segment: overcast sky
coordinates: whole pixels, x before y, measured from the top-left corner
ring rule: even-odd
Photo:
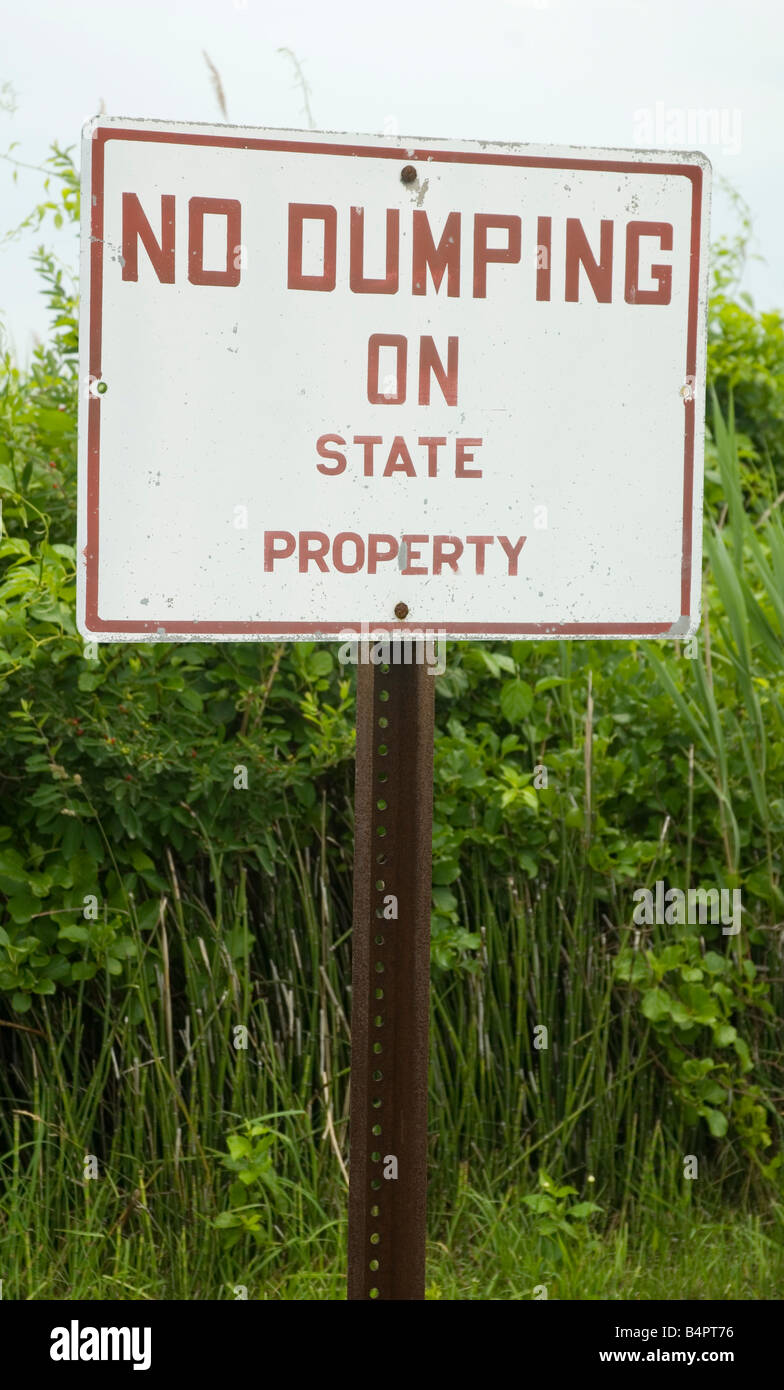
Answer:
[[[17,142],[13,157],[28,164],[41,163],[52,140],[78,147],[81,124],[103,104],[110,115],[221,122],[222,118],[202,51],[206,51],[221,76],[231,123],[306,128],[308,120],[292,63],[279,49],[292,49],[306,74],[315,126],[325,130],[629,148],[700,148],[747,201],[754,217],[756,250],[765,260],[750,264],[744,284],[761,308],[784,307],[781,223],[784,200],[780,148],[784,117],[782,67],[784,8],[777,0],[562,0],[394,0],[136,0],[130,5],[118,1],[44,0],[3,6],[0,84],[8,84],[17,109],[0,111],[0,152]],[[47,319],[29,257],[37,239],[28,235],[0,245],[0,307],[18,355],[28,357],[34,332],[43,333]],[[42,175],[22,168],[14,185],[10,163],[0,162],[3,213],[0,233],[17,225],[41,196]],[[76,266],[76,236],[71,229],[45,237],[66,263]],[[714,199],[713,234],[731,232],[735,226],[728,200],[720,192]]]

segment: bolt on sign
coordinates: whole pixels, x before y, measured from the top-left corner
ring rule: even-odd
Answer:
[[[98,118],[86,126],[83,148],[82,409],[80,438],[79,619],[82,634],[100,640],[334,639],[361,626],[437,630],[460,638],[673,637],[694,633],[699,615],[709,164],[703,155],[364,137]]]

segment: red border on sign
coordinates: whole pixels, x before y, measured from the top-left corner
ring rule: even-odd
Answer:
[[[692,184],[690,271],[685,377],[695,379],[700,272],[702,169],[697,165],[561,158],[490,153],[388,148],[371,146],[101,127],[93,134],[92,179],[89,374],[94,381],[101,378],[103,280],[104,156],[106,141],[113,139],[298,153],[336,155],[410,161],[505,165],[521,167],[628,173],[644,172],[686,177]],[[163,634],[207,633],[276,635],[293,634],[334,636],[362,626],[361,621],[325,622],[173,622],[169,620],[109,621],[98,617],[100,454],[100,397],[90,396],[88,408],[87,520],[85,621],[90,632],[106,631]],[[426,629],[460,637],[478,633],[564,636],[630,634],[655,637],[668,632],[676,618],[657,623],[486,623],[427,622]],[[691,613],[692,522],[696,399],[685,399],[681,588],[681,617],[689,618]],[[423,623],[382,621],[365,623],[368,630],[422,631]]]

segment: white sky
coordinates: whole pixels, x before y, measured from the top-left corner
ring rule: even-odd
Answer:
[[[222,121],[202,52],[206,50],[221,74],[231,122],[272,127],[307,127],[302,96],[282,47],[292,48],[304,67],[316,127],[368,134],[391,128],[403,135],[625,147],[700,148],[749,203],[754,217],[755,248],[766,260],[750,264],[744,284],[761,308],[784,307],[784,267],[780,251],[784,196],[780,148],[784,117],[784,4],[777,0],[595,0],[449,0],[328,0],[137,0],[132,1],[36,0],[26,6],[6,0],[1,11],[0,83],[10,83],[17,97],[16,112],[0,112],[0,153],[17,141],[14,157],[34,165],[45,158],[50,140],[78,147],[82,122],[97,111],[102,98],[110,115],[183,120]],[[39,238],[28,235],[0,246],[0,306],[17,354],[27,359],[34,331],[44,332],[47,314],[29,258]],[[22,169],[14,186],[11,165],[0,160],[0,234],[19,223],[41,196],[42,177]],[[76,267],[76,236],[71,229],[45,236],[65,262]],[[732,231],[735,224],[725,197],[714,199],[713,234]],[[689,138],[688,124],[700,112],[715,112],[709,138]]]

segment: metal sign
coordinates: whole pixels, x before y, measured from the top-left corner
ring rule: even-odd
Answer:
[[[99,641],[321,639],[375,629],[430,630],[461,637],[664,637],[690,634],[698,626],[709,166],[703,155],[554,148],[193,126],[100,117],[86,128],[83,151],[83,407],[80,425],[79,626]]]

